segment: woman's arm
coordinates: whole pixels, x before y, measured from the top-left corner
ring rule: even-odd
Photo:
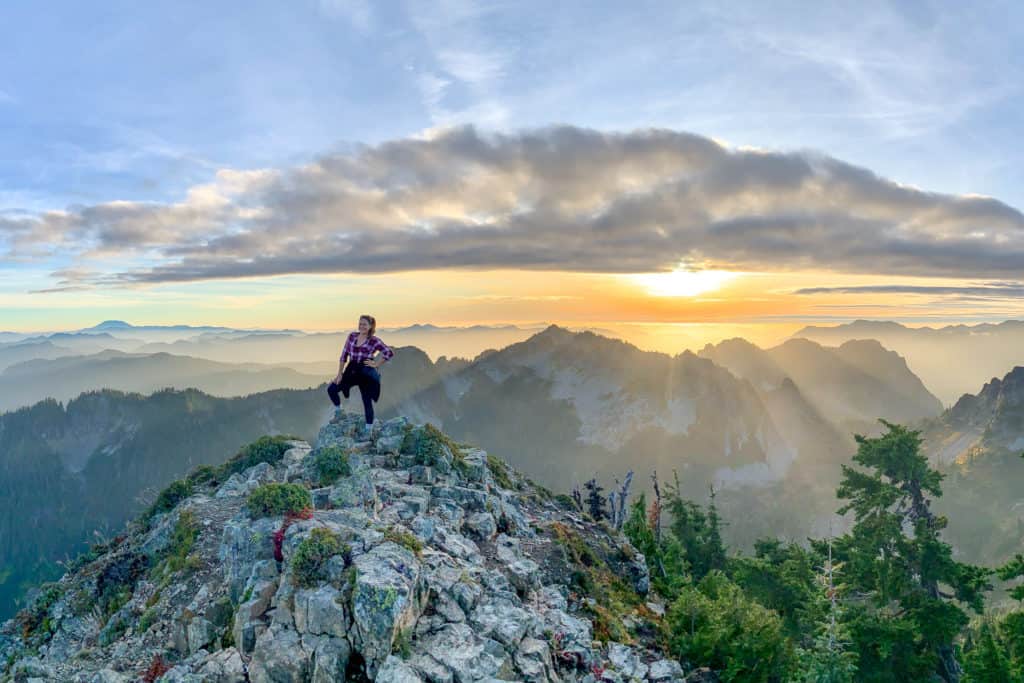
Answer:
[[[374,343],[374,353],[380,352],[380,356],[373,359],[372,362],[372,367],[379,367],[394,357],[394,351],[386,344],[378,338],[375,338]]]

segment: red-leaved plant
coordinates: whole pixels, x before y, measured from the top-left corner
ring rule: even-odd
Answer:
[[[153,683],[167,672],[171,668],[164,660],[161,654],[156,654],[153,659],[149,667],[142,676],[143,683]]]
[[[282,548],[284,537],[288,527],[294,522],[298,520],[307,520],[313,518],[313,513],[312,509],[307,507],[297,513],[292,512],[288,512],[285,517],[281,527],[273,533],[274,556],[276,561],[283,562],[283,557]]]

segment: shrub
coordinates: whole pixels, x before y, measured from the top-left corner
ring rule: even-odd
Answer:
[[[197,467],[186,476],[186,481],[194,486],[211,482],[216,483],[220,477],[219,468],[206,464]]]
[[[740,587],[731,581],[719,570],[713,570],[696,585],[687,585],[682,587],[666,616],[670,633],[669,642],[671,653],[681,660],[701,663],[719,671],[720,678],[725,682],[738,681],[764,682],[787,679],[788,667],[792,664],[781,620],[778,615],[745,595]]]
[[[406,452],[414,455],[416,464],[428,466],[434,466],[441,460],[445,446],[450,451],[457,462],[461,459],[461,450],[457,444],[432,424],[428,423],[421,427],[406,431],[401,448],[401,452]]]
[[[414,535],[410,532],[392,527],[387,530],[384,535],[385,541],[391,541],[408,549],[417,555],[423,550],[423,543]]]
[[[262,517],[282,515],[289,513],[297,514],[312,504],[311,498],[307,489],[297,484],[276,482],[259,486],[250,494],[247,500],[247,508],[253,517]]]
[[[488,466],[493,476],[496,483],[501,487],[505,489],[514,489],[518,488],[512,480],[506,463],[498,457],[488,454],[487,459]]]
[[[351,470],[347,453],[337,446],[330,446],[317,450],[313,456],[313,465],[318,477],[320,486],[327,486],[332,484],[341,477],[351,475]]]
[[[285,452],[291,448],[290,442],[297,437],[282,435],[274,436],[263,436],[243,448],[234,456],[222,465],[218,470],[219,478],[226,479],[232,474],[241,472],[248,468],[264,462],[273,465],[277,464],[283,457]]]
[[[346,554],[350,550],[337,534],[326,528],[321,527],[313,529],[310,533],[299,545],[292,560],[293,581],[298,585],[306,587],[314,587],[325,579],[324,572],[327,562],[333,555]]]
[[[159,493],[157,498],[154,502],[146,511],[143,515],[143,520],[147,525],[157,515],[172,510],[178,503],[187,498],[192,494],[192,486],[187,480],[176,480]]]

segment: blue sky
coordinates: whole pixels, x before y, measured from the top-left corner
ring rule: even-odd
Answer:
[[[391,141],[413,139],[436,127],[470,124],[483,131],[513,131],[560,124],[588,130],[623,132],[652,127],[699,135],[730,147],[825,154],[898,183],[934,193],[989,195],[1016,209],[1024,208],[1024,164],[1020,142],[1024,117],[1024,6],[1010,2],[689,3],[365,2],[354,0],[295,0],[291,2],[12,2],[0,7],[0,218],[31,218],[50,211],[128,202],[162,205],[183,201],[194,188],[213,182],[219,171],[282,170]],[[174,251],[157,253],[103,254],[84,257],[82,248],[54,248],[37,257],[0,260],[8,276],[0,276],[0,312],[16,293],[62,281],[54,272],[90,268],[113,273],[165,261]]]
[[[338,0],[288,2],[5,3],[0,30],[0,194],[4,209],[61,207],[75,202],[173,198],[220,167],[247,168],[290,164],[347,145],[402,137],[436,124],[466,121],[499,128],[564,123],[603,129],[663,126],[715,137],[730,144],[777,148],[815,148],[897,180],[937,191],[990,194],[1018,207],[1024,206],[1024,172],[1021,167],[1024,7],[1018,3],[549,3],[379,3]]]

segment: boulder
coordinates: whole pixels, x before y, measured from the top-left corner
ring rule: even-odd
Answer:
[[[352,595],[353,633],[356,645],[365,660],[368,674],[372,679],[391,651],[393,642],[398,633],[412,628],[425,606],[427,592],[418,561],[411,551],[389,540],[354,559],[356,578]]]

